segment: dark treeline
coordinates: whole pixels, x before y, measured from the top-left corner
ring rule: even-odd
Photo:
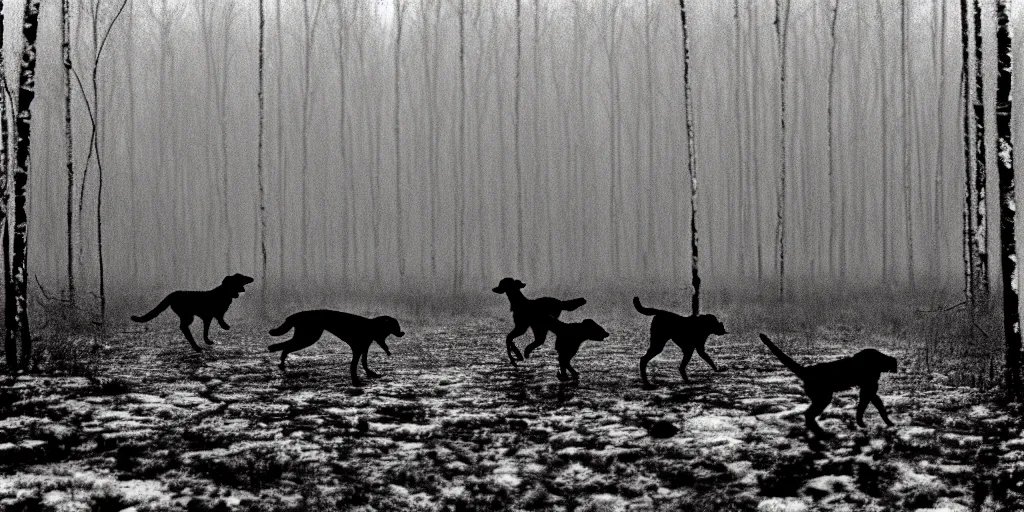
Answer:
[[[401,282],[473,290],[512,274],[536,285],[603,284],[622,277],[688,282],[690,214],[679,1],[390,1],[266,0],[263,162],[268,272],[265,286],[336,285],[386,289]],[[799,293],[801,283],[905,286],[916,283],[959,285],[962,276],[963,137],[961,131],[960,2],[764,1],[727,2],[687,1],[702,277],[708,287],[776,290],[783,242],[786,278]],[[109,289],[204,286],[233,271],[260,276],[257,156],[258,3],[227,0],[166,0],[125,3],[113,0],[71,0],[69,26],[73,76],[74,187],[71,244],[79,296],[99,288],[98,237],[102,234],[106,285]],[[60,58],[60,3],[43,5],[30,198],[32,273],[50,290],[68,289],[68,177],[65,171],[63,63]],[[994,58],[983,63],[991,76],[985,101],[994,102]],[[17,62],[15,34],[7,33],[7,60]],[[778,239],[777,206],[785,200],[783,240]],[[780,93],[785,93],[785,139],[780,139]],[[9,21],[20,20],[20,5],[4,3]],[[984,24],[994,23],[990,2],[982,2]],[[96,145],[91,144],[90,112],[96,115]],[[995,162],[994,132],[985,157]],[[785,190],[778,189],[785,149]]]

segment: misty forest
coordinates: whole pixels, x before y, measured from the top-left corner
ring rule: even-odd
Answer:
[[[13,511],[644,510],[1012,510],[1024,508],[1024,394],[1018,287],[1014,146],[1024,132],[1013,65],[1024,3],[1003,0],[0,0],[0,251],[3,255],[3,356],[0,362],[0,509]]]

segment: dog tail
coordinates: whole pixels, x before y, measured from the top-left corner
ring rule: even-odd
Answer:
[[[636,310],[640,313],[647,316],[652,316],[657,314],[661,312],[661,310],[645,307],[641,303],[639,297],[633,297],[633,304]]]
[[[167,295],[152,311],[141,316],[131,316],[131,319],[136,322],[147,322],[155,318],[166,309],[170,306],[171,300],[171,295]]]
[[[805,368],[780,350],[765,334],[761,333],[759,336],[761,340],[778,359],[790,370],[799,377],[803,378]]]
[[[293,317],[289,316],[280,326],[270,330],[268,334],[275,336],[279,336],[283,335],[293,328]],[[274,352],[274,345],[271,345],[270,350]]]
[[[586,304],[586,299],[581,297],[579,298],[563,301],[561,303],[561,307],[563,311],[573,311]]]

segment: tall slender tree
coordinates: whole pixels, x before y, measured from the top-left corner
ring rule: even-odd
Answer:
[[[264,179],[264,160],[263,156],[265,109],[264,86],[265,64],[265,0],[258,0],[258,63],[257,86],[258,120],[257,151],[257,176],[259,216],[260,268],[261,304],[265,311],[266,306],[267,250],[266,232],[267,230]]]
[[[66,226],[67,266],[67,286],[69,310],[74,314],[76,310],[76,298],[75,275],[73,223],[74,219],[74,186],[73,137],[72,112],[72,84],[71,80],[72,68],[71,56],[69,0],[62,0],[61,13],[62,54],[64,71],[64,105],[65,163],[67,178]]]
[[[14,210],[13,225],[13,249],[11,261],[15,306],[14,324],[7,327],[21,343],[19,354],[19,367],[27,370],[31,361],[32,343],[29,324],[27,292],[28,269],[27,233],[28,229],[27,202],[28,198],[28,181],[31,157],[30,150],[32,119],[32,104],[35,96],[36,84],[36,44],[40,4],[40,0],[28,0],[25,5],[22,29],[23,43],[17,107],[16,132],[15,167],[13,177]]]
[[[780,155],[779,180],[777,206],[776,240],[778,248],[779,272],[779,298],[785,298],[785,227],[787,148],[786,125],[786,115],[787,35],[790,10],[790,0],[786,0],[784,8],[781,0],[775,0],[775,30],[780,62],[779,87],[780,121],[779,151]]]
[[[403,224],[401,190],[401,154],[400,93],[402,36],[404,5],[401,0],[394,0],[394,14],[396,18],[396,34],[394,54],[394,86],[393,90],[394,98],[394,138],[395,160],[395,190],[396,220],[395,229],[396,237],[399,281],[403,281],[405,274],[405,262],[402,239],[402,228]]]
[[[693,315],[698,315],[700,310],[700,294],[701,280],[699,276],[698,237],[696,220],[697,206],[697,184],[695,142],[693,126],[693,112],[692,91],[690,79],[690,59],[686,4],[686,0],[680,0],[680,7],[683,47],[683,74],[685,101],[685,118],[687,142],[688,165],[691,201],[690,222],[691,240],[691,284],[693,288],[693,293],[691,303]]]
[[[1004,327],[1006,348],[1005,383],[1007,396],[1016,401],[1024,400],[1024,389],[1021,382],[1021,350],[1022,346],[1019,313],[1018,264],[1016,248],[1016,202],[1011,115],[1012,111],[1012,37],[1010,29],[1008,0],[996,0],[997,31],[996,41],[998,72],[996,97],[997,162],[999,174],[1001,253]]]
[[[965,179],[963,213],[963,233],[964,287],[965,299],[972,314],[975,310],[975,259],[976,253],[974,246],[977,240],[974,234],[974,206],[976,202],[973,173],[972,143],[971,134],[972,125],[970,75],[969,31],[968,20],[968,0],[960,0],[961,46],[962,50],[961,81],[961,103],[964,170]]]
[[[975,69],[975,92],[973,101],[974,149],[975,168],[974,172],[975,188],[974,235],[976,239],[973,246],[975,252],[974,259],[975,266],[974,279],[975,288],[974,295],[976,304],[983,309],[987,308],[989,296],[988,242],[986,149],[983,53],[982,24],[980,0],[974,0],[973,5]]]

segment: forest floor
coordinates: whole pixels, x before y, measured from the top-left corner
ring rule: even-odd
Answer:
[[[194,355],[169,317],[158,318],[147,331],[135,324],[103,341],[98,366],[84,376],[20,376],[0,384],[0,510],[326,510],[837,510],[1021,510],[1024,506],[1024,438],[1020,413],[995,404],[991,395],[953,384],[949,375],[908,361],[907,343],[896,336],[869,335],[836,325],[807,328],[800,332],[768,331],[800,362],[829,360],[873,345],[901,359],[900,372],[883,376],[880,393],[897,427],[886,428],[872,407],[867,414],[868,429],[853,429],[856,392],[839,393],[820,423],[837,437],[819,443],[808,439],[801,414],[807,403],[798,382],[758,341],[754,330],[710,340],[708,351],[724,371],[715,373],[696,357],[690,366],[691,385],[683,384],[676,369],[681,355],[671,344],[651,365],[655,389],[641,387],[636,362],[646,346],[648,322],[642,316],[597,318],[613,335],[604,342],[586,342],[573,363],[582,375],[578,386],[557,382],[552,339],[529,360],[513,368],[504,357],[503,337],[511,325],[506,312],[477,317],[403,324],[407,336],[389,340],[393,358],[372,347],[369,364],[383,376],[353,388],[348,376],[349,347],[328,335],[313,347],[293,355],[283,373],[265,348],[271,341],[263,324],[238,322],[232,331],[213,330],[214,348]],[[680,429],[669,438],[655,438],[648,429],[663,420]]]

